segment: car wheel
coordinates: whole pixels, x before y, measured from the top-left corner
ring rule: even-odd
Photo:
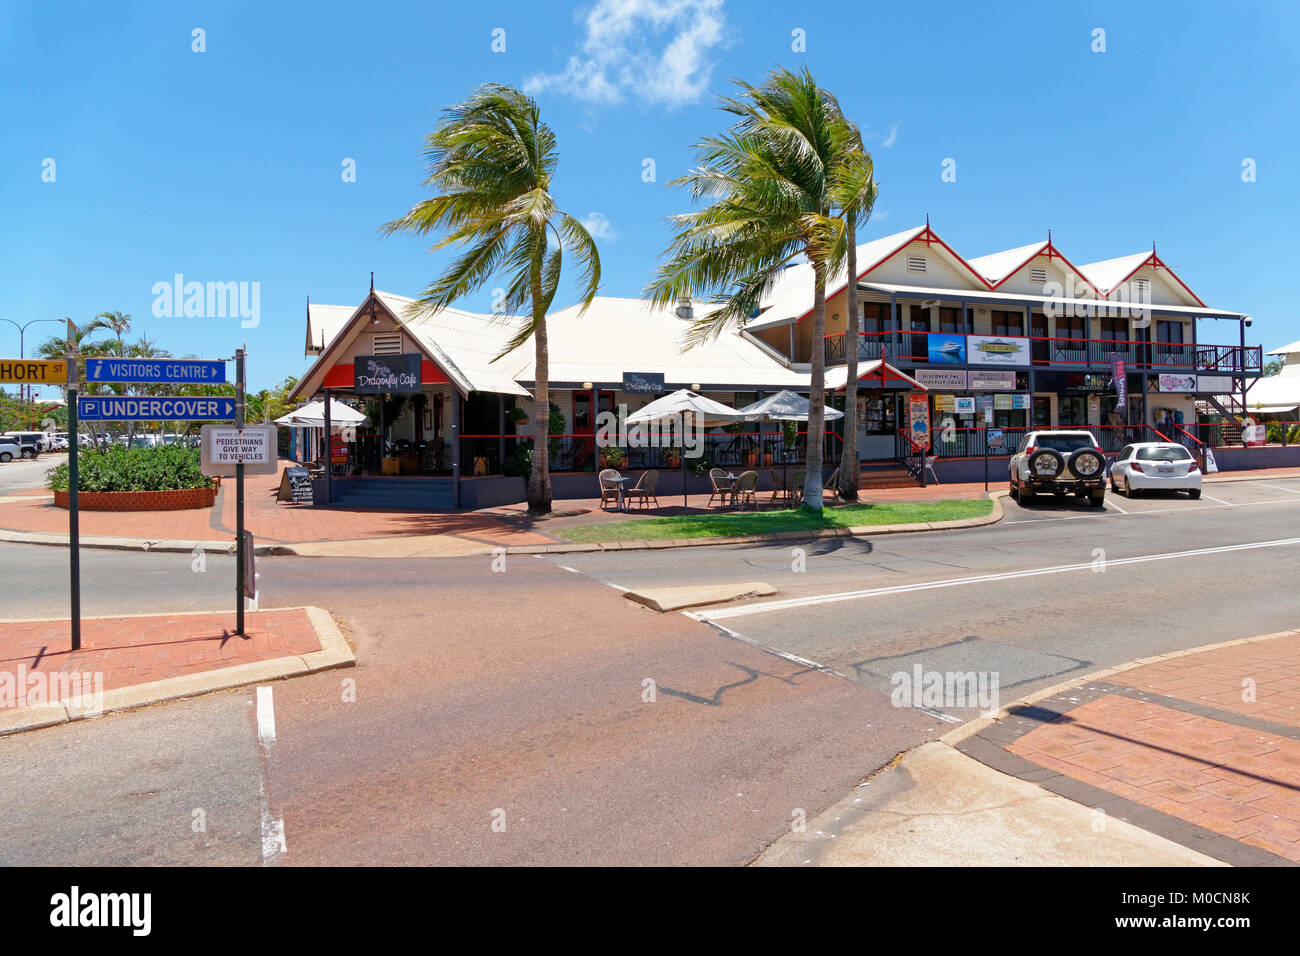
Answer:
[[[1201,489],[1189,489],[1188,493],[1190,498],[1194,500],[1200,499],[1201,495]]]
[[[1089,495],[1089,502],[1093,507],[1097,507],[1099,508],[1104,506],[1104,490],[1100,490]]]
[[[12,461],[13,455],[8,452],[0,453],[0,462],[8,463],[8,462]]]
[[[1036,451],[1029,458],[1027,463],[1030,474],[1042,478],[1057,478],[1065,468],[1065,460],[1063,454],[1051,449],[1044,448]]]
[[[1019,500],[1019,495],[1020,495],[1018,486],[1013,480],[1009,486],[1009,496],[1014,500]]]
[[[1069,469],[1076,477],[1087,480],[1104,476],[1107,461],[1101,452],[1091,448],[1082,448],[1073,452],[1069,458]]]

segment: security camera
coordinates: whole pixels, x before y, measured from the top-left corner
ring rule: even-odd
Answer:
[[[1244,326],[1248,327],[1252,326],[1253,320],[1251,316],[1247,315],[1244,319]]]

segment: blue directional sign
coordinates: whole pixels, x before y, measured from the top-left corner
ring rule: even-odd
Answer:
[[[79,396],[77,402],[77,416],[84,421],[149,421],[172,420],[194,421],[201,420],[223,421],[235,419],[235,398],[226,396],[204,397],[133,396]]]
[[[87,358],[86,363],[86,382],[210,384],[226,383],[226,362],[214,360],[181,359]]]

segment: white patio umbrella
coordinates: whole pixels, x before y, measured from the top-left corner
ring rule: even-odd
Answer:
[[[809,399],[788,390],[783,390],[755,402],[739,410],[751,421],[809,421],[810,403]],[[824,421],[831,421],[843,418],[844,413],[823,405]],[[787,476],[788,463],[783,455],[782,461],[784,482]]]
[[[286,427],[324,428],[325,403],[318,400],[305,405],[274,421],[274,424]],[[331,427],[347,427],[370,423],[368,417],[361,412],[331,398],[329,407]]]
[[[659,398],[626,418],[626,424],[630,426],[648,424],[672,420],[689,413],[693,421],[700,421],[705,428],[748,420],[745,415],[734,409],[687,389],[682,389]],[[684,455],[681,460],[684,506],[687,506],[687,494],[685,460]]]

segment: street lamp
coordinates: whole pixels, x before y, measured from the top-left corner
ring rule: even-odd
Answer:
[[[20,360],[25,359],[24,337],[25,329],[32,324],[43,322],[53,322],[57,323],[61,320],[51,319],[35,319],[21,325],[13,320],[0,318],[0,320],[9,323],[19,330],[20,338]],[[20,406],[24,406],[27,402],[23,394],[30,395],[30,385],[20,385]]]

